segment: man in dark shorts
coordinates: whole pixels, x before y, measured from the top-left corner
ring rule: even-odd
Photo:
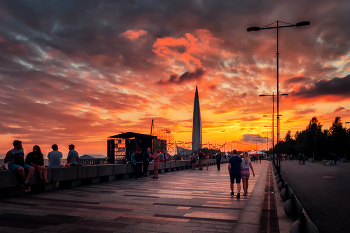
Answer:
[[[24,153],[23,149],[22,142],[16,139],[13,143],[14,148],[8,151],[5,158],[4,159],[4,163],[8,163],[8,166],[9,170],[14,170],[18,172],[20,176],[21,180],[21,186],[27,190],[28,190],[30,186],[28,182],[29,182],[30,177],[33,175],[34,171],[34,167],[31,166],[26,163],[25,162],[24,157]],[[26,174],[25,170],[26,172],[27,170],[27,176]]]
[[[241,179],[241,168],[242,160],[237,154],[237,150],[233,150],[233,156],[229,159],[228,168],[230,176],[230,182],[231,194],[233,197],[234,193],[234,181],[236,181],[238,194],[237,192],[237,198],[240,198],[240,191],[241,187],[240,183]]]

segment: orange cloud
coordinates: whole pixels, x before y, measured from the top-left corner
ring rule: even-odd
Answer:
[[[139,38],[139,37],[147,34],[147,31],[143,30],[139,30],[137,31],[133,30],[129,30],[127,31],[126,31],[120,34],[120,35],[125,37],[131,40],[135,40]]]

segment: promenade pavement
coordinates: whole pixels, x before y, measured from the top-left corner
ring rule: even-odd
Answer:
[[[297,161],[285,161],[281,163],[281,169],[282,173],[306,211],[313,223],[315,223],[318,228],[320,233],[337,232],[345,233],[350,232],[350,225],[348,221],[348,216],[350,213],[350,200],[349,196],[350,192],[350,163],[340,163],[338,162],[336,166],[325,166],[320,163],[310,163],[306,162],[305,165],[299,165]]]
[[[256,176],[250,178],[249,183],[248,196],[243,196],[239,199],[236,198],[237,189],[233,198],[230,194],[229,179],[227,164],[222,164],[219,172],[215,166],[210,166],[208,170],[185,170],[160,174],[158,180],[147,177],[140,179],[127,179],[78,187],[69,189],[59,189],[55,191],[45,193],[31,194],[14,198],[0,199],[0,232],[82,232],[87,233],[94,232],[192,232],[258,232],[261,209],[269,162],[263,160],[262,163],[253,163]]]

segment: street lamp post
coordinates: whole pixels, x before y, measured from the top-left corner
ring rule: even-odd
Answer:
[[[252,140],[256,142],[256,152],[257,150],[257,142],[261,140]]]
[[[348,142],[349,144],[349,139],[348,137],[347,143],[347,147],[346,151],[348,151],[349,146]],[[347,153],[345,153],[345,161],[343,162],[346,162]],[[346,124],[350,123],[350,122],[345,122],[345,124]]]
[[[309,25],[311,23],[308,21],[304,21],[293,24],[285,23],[280,21],[276,21],[277,25],[278,26],[273,27],[269,27],[271,24],[268,25],[263,27],[251,27],[247,28],[247,30],[248,32],[257,31],[265,29],[276,29],[277,33],[277,53],[276,51],[277,59],[277,152],[276,150],[277,154],[278,162],[279,160],[279,148],[278,144],[279,140],[279,131],[280,127],[279,118],[279,62],[278,39],[278,30],[279,28],[290,27],[296,27]],[[280,164],[279,162],[277,169],[277,172],[279,175],[280,171]],[[286,24],[288,25],[279,26],[279,22]]]
[[[258,96],[260,97],[269,96],[271,96],[273,101],[272,121],[272,137],[273,141],[272,139],[273,142],[272,151],[274,155],[274,99],[276,95],[275,96],[274,91],[272,95],[268,95],[264,94]],[[286,96],[289,94],[280,94]],[[266,125],[265,127],[267,127]]]

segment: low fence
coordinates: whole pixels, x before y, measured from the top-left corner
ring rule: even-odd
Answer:
[[[101,165],[92,165],[68,167],[51,168],[47,168],[47,178],[49,183],[43,183],[39,178],[39,177],[36,171],[29,181],[31,185],[30,192],[44,192],[54,190],[58,188],[69,188],[82,185],[93,184],[101,182],[108,182],[120,179],[124,179],[132,177],[135,171],[131,164],[103,164]],[[26,192],[20,185],[20,180],[17,171],[5,170],[0,170],[0,197],[7,197],[24,195]],[[189,169],[191,165],[189,160],[180,160],[176,161],[160,162],[158,169],[159,173],[161,173]],[[154,165],[152,161],[149,165],[149,173],[153,175]],[[216,165],[216,160],[211,158],[208,163],[211,165]],[[223,158],[220,163],[228,163],[228,158]]]

